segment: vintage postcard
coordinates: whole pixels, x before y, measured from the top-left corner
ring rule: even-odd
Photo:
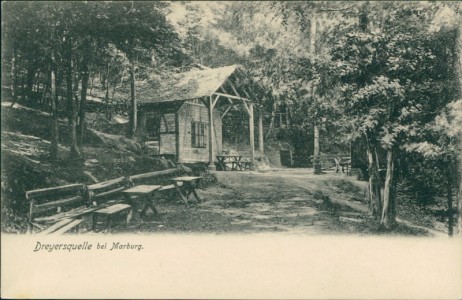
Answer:
[[[1,298],[16,299],[166,299],[171,298],[368,299],[461,299],[462,291],[461,197],[462,193],[462,6],[459,2],[343,1],[11,1],[2,3],[1,190]]]

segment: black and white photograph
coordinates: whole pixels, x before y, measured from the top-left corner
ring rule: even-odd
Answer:
[[[2,1],[1,162],[2,298],[186,298],[423,299],[460,299],[462,295],[462,219],[462,3],[457,1]]]

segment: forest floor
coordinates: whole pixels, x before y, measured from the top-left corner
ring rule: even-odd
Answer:
[[[418,214],[418,212],[405,209],[398,219],[398,225],[390,232],[381,232],[375,221],[368,215],[367,198],[367,183],[359,181],[350,176],[345,176],[331,172],[320,175],[314,175],[311,169],[273,169],[257,172],[213,172],[219,183],[203,189],[198,189],[198,194],[204,201],[189,208],[171,199],[158,201],[158,216],[151,215],[138,227],[135,223],[120,232],[145,233],[149,232],[214,233],[220,234],[233,233],[244,233],[275,232],[283,234],[323,235],[328,234],[340,234],[357,235],[380,234],[423,236],[445,236],[444,224],[437,221],[427,222],[408,221],[406,213]],[[422,214],[420,220],[425,219]]]
[[[292,234],[387,234],[429,236],[446,235],[445,225],[427,209],[417,207],[408,201],[398,201],[398,224],[391,232],[382,232],[368,213],[367,200],[367,183],[350,176],[335,174],[331,171],[321,175],[314,175],[311,169],[284,169],[266,168],[251,172],[221,172],[205,173],[206,166],[191,165],[186,170],[192,174],[205,176],[198,193],[204,201],[187,208],[177,199],[157,199],[158,216],[151,215],[140,225],[134,222],[127,227],[119,226],[113,233],[129,232],[142,234],[152,232],[209,233],[243,233],[274,232]],[[155,160],[147,156],[137,144],[119,135],[108,134],[92,129],[88,130],[83,159],[76,162],[68,160],[69,152],[65,120],[60,120],[60,157],[58,163],[49,161],[48,154],[50,145],[48,129],[49,117],[47,113],[16,105],[12,109],[8,103],[2,103],[2,170],[1,174],[2,200],[2,232],[24,233],[27,223],[28,204],[24,197],[24,191],[78,182],[88,184],[118,177],[173,167],[172,162]]]

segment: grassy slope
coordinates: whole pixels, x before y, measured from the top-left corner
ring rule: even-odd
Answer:
[[[83,149],[83,159],[78,161],[70,160],[67,135],[67,128],[65,120],[60,120],[59,132],[60,136],[59,159],[56,163],[49,160],[50,139],[49,132],[49,114],[17,105],[13,108],[2,102],[2,153],[1,183],[2,201],[2,229],[8,232],[24,231],[28,204],[24,197],[24,192],[28,190],[78,182],[86,184],[113,178],[172,167],[172,163],[161,159],[154,159],[144,155],[143,151],[137,144],[122,136],[106,134],[90,129],[86,133],[86,143]]]

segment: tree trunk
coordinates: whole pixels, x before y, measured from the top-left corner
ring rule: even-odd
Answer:
[[[135,75],[135,68],[134,59],[130,58],[130,76],[131,98],[131,106],[129,114],[129,126],[130,124],[129,133],[129,137],[133,139],[134,138],[136,133],[137,117],[137,105],[136,96]]]
[[[56,62],[55,57],[54,50],[52,47],[51,60],[51,110],[50,114],[51,120],[51,141],[50,154],[52,161],[56,161],[58,157],[58,135],[59,133],[58,128],[57,105],[58,98],[57,95],[57,83],[56,66]]]
[[[310,26],[310,51],[312,55],[315,55],[316,53],[316,41],[317,29],[317,25],[316,12],[315,12],[311,15]]]
[[[80,152],[78,148],[77,142],[76,121],[76,114],[75,103],[73,95],[73,90],[72,86],[73,82],[73,78],[72,74],[73,70],[72,55],[72,46],[71,41],[69,36],[67,36],[66,47],[66,52],[67,56],[66,61],[66,71],[67,101],[67,111],[69,127],[70,143],[70,154],[72,159],[76,159],[80,157]]]
[[[448,209],[447,213],[448,217],[448,235],[453,237],[454,233],[454,222],[453,201],[453,196],[452,191],[453,185],[452,187],[453,179],[452,165],[450,161],[446,169],[446,179],[447,197],[447,201]]]
[[[124,78],[126,70],[125,67],[122,72],[120,83],[120,86],[123,87]]]
[[[11,67],[11,86],[10,84],[12,101],[12,106],[17,102],[16,85],[16,51],[14,46],[12,50]]]
[[[26,81],[26,89],[24,93],[24,94],[26,97],[28,102],[31,103],[33,99],[33,87],[36,70],[35,66],[32,63],[27,70]]]
[[[462,96],[462,45],[462,10],[460,2],[456,10],[457,14],[457,22],[455,36],[455,48],[454,52],[456,59],[454,60],[456,73],[455,76],[459,80],[458,88],[458,92],[459,100]],[[457,235],[462,233],[462,178],[462,174],[459,174],[458,187],[458,191],[456,194],[456,199],[457,213],[455,223],[456,221],[456,233]],[[462,151],[459,151],[459,154],[457,158],[458,162],[458,170],[462,170]],[[462,145],[462,138],[458,137],[457,141],[459,146]]]
[[[320,143],[318,122],[319,116],[317,115],[313,118],[315,118],[313,129],[314,133],[314,151],[313,155],[314,169],[314,174],[321,174],[321,163],[319,158],[320,152]],[[317,23],[316,14],[314,13],[311,18],[310,38],[310,50],[312,57],[311,59],[314,61],[317,52],[316,49]],[[316,98],[316,92],[313,83],[311,89],[311,93],[313,104]]]
[[[90,45],[87,39],[85,43],[82,65],[81,94],[80,106],[79,111],[79,143],[80,147],[83,147],[83,142],[85,133],[86,125],[85,115],[86,105],[86,100],[89,78],[89,71],[88,66],[90,58],[90,54],[89,49]]]
[[[44,107],[48,106],[50,104],[48,103],[50,102],[46,101],[46,97],[48,92],[49,86],[49,82],[47,81],[42,85],[44,85],[42,93],[41,101],[41,105]]]
[[[89,94],[92,95],[93,87],[94,86],[95,72],[93,72],[91,78],[90,89]]]
[[[276,99],[273,104],[271,116],[271,119],[267,134],[266,135],[265,139],[267,140],[271,134],[274,128],[274,124],[276,116],[276,112],[278,107],[278,102]]]
[[[264,150],[264,143],[263,124],[263,110],[261,107],[258,113],[258,127],[259,137],[258,135],[259,147],[260,157],[263,162]]]
[[[373,145],[371,139],[366,136],[366,140],[368,161],[369,185],[369,206],[371,215],[378,220],[382,209],[381,195],[381,191],[380,187],[381,183],[379,169],[379,165],[378,156],[376,150],[375,145]]]
[[[319,133],[319,128],[317,124],[314,124],[314,151],[313,155],[314,167],[314,173],[317,174],[321,174],[321,163],[319,158],[320,154],[320,150]]]
[[[455,223],[457,224],[456,229],[456,235],[459,235],[462,231],[462,219],[461,221],[462,213],[462,204],[461,200],[462,196],[462,176],[460,173],[459,176],[459,181],[458,185],[459,185],[456,198],[457,200],[456,207],[457,205],[456,212],[457,212],[456,217]],[[461,166],[462,160],[462,154],[459,154],[460,157],[459,162],[458,169],[459,171]]]
[[[32,90],[38,94],[40,90],[41,82],[41,78],[40,69],[37,69],[36,73],[35,71],[34,82]],[[39,101],[41,100],[39,99],[38,99]]]
[[[396,222],[395,209],[395,191],[394,186],[395,182],[394,175],[394,160],[395,150],[392,148],[387,150],[387,167],[385,183],[384,187],[383,202],[382,212],[381,216],[380,225],[388,230]]]
[[[106,73],[105,78],[106,76],[105,85],[105,95],[106,113],[106,119],[109,120],[110,120],[109,106],[109,82],[110,84],[109,77],[109,63],[107,63],[106,69]]]

